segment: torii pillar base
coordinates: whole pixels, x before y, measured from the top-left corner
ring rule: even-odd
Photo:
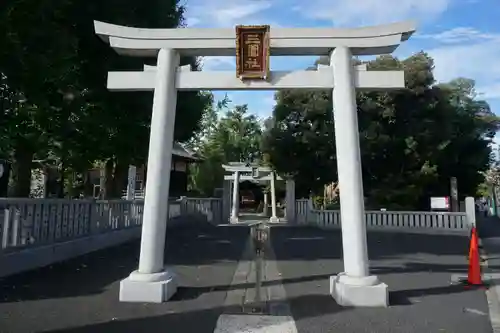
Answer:
[[[330,277],[330,293],[339,306],[366,307],[388,307],[389,303],[388,286],[387,284],[380,282],[376,276],[371,276],[359,278],[347,276],[344,272]]]
[[[280,221],[280,219],[278,217],[274,216],[275,217],[270,217],[269,222],[272,223],[279,223]]]
[[[176,275],[170,269],[166,269],[165,271],[153,274],[142,274],[137,271],[132,272],[129,277],[126,278],[120,282],[120,287],[119,298],[120,302],[162,303],[166,302],[176,293],[178,285]]]

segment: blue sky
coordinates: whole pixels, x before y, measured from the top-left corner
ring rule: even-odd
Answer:
[[[402,44],[394,55],[403,58],[421,50],[428,52],[435,59],[435,76],[438,81],[446,81],[461,76],[476,80],[476,86],[481,98],[487,100],[495,113],[500,114],[500,6],[497,0],[319,0],[187,0],[187,24],[191,27],[233,27],[238,24],[269,24],[273,27],[355,27],[395,22],[408,19],[416,20],[419,30],[410,40]],[[261,117],[266,117],[271,114],[274,103],[273,92],[237,91],[227,93],[234,104],[248,104],[251,112]],[[313,63],[315,57],[271,57],[271,70],[286,70],[303,69]],[[235,61],[233,57],[206,57],[204,61],[204,70],[235,70]],[[222,98],[226,92],[217,92],[216,97]]]

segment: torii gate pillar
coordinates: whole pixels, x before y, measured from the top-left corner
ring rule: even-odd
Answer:
[[[388,285],[380,282],[377,277],[369,274],[364,204],[363,185],[362,180],[358,122],[355,88],[352,83],[353,79],[351,67],[352,55],[348,47],[337,47],[330,56],[330,64],[335,73],[334,77],[335,87],[333,91],[333,111],[335,130],[338,176],[340,194],[344,272],[330,278],[330,292],[339,305],[388,306]]]

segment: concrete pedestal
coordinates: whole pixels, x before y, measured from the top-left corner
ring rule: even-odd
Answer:
[[[279,223],[279,218],[275,216],[271,216],[273,217],[270,217],[269,221],[272,223]]]
[[[388,286],[384,283],[380,282],[376,276],[370,276],[359,278],[355,278],[345,275],[345,273],[339,273],[341,274],[330,276],[330,293],[337,303],[342,306],[367,307],[386,307],[389,305]]]
[[[137,271],[132,272],[130,276],[120,282],[120,287],[119,300],[123,302],[137,302],[160,303],[168,301],[177,291],[177,278],[174,272],[167,268],[165,271],[159,273],[147,274],[142,274]]]

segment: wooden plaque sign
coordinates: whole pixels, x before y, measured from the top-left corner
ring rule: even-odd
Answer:
[[[264,25],[260,26],[236,26],[236,65],[237,77],[243,80],[247,80],[251,79],[258,80],[267,80],[269,77],[270,41],[269,30],[270,32],[270,25]]]

